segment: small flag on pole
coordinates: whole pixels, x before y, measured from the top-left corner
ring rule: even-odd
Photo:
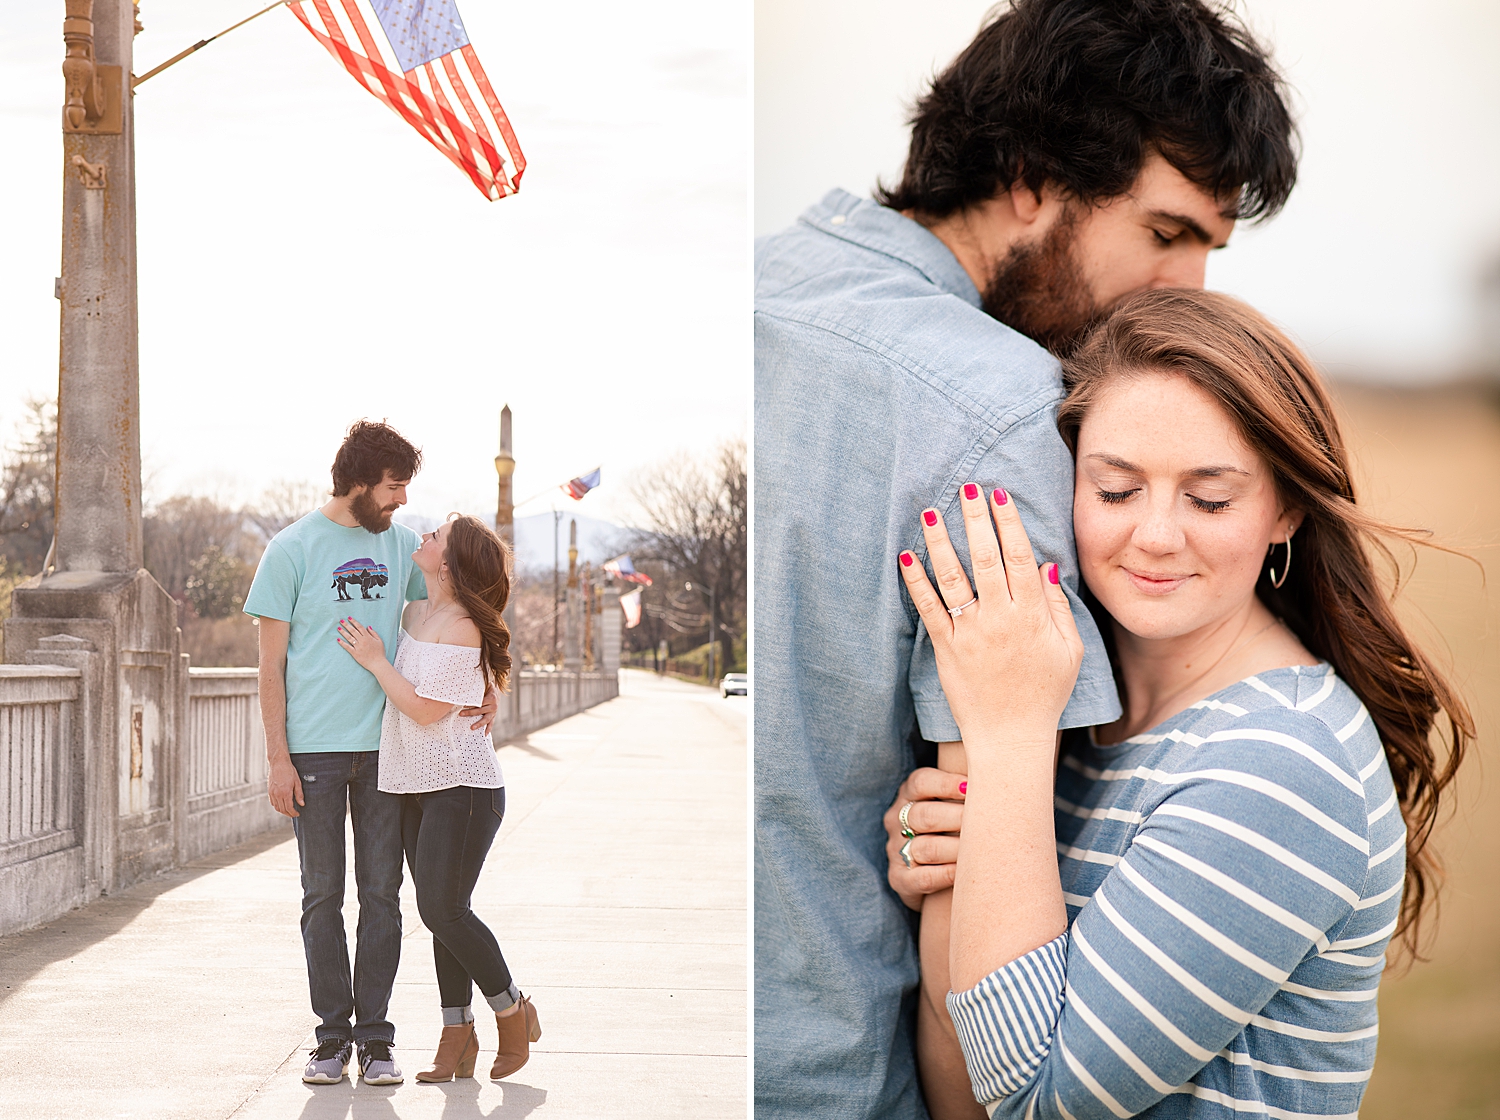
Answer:
[[[587,474],[574,478],[561,487],[573,498],[579,500],[590,491],[600,485],[602,466]]]
[[[625,629],[634,628],[640,623],[642,610],[641,601],[641,589],[639,588],[621,596],[619,602],[625,616]]]
[[[602,564],[602,571],[622,581],[636,583],[646,586],[652,586],[652,580],[648,575],[638,572],[634,569],[631,556],[627,554],[623,554]]]
[[[312,34],[368,91],[381,100],[458,166],[488,198],[495,200],[517,192],[526,163],[509,121],[469,40],[453,0],[289,0],[288,7]],[[373,14],[395,55],[399,71],[388,68],[365,13]]]

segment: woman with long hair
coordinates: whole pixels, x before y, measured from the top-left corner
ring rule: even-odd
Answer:
[[[471,1006],[472,986],[476,983],[496,1015],[500,1044],[489,1076],[502,1079],[522,1068],[541,1033],[536,1012],[516,986],[493,934],[470,908],[471,895],[505,811],[504,779],[488,733],[472,731],[457,713],[484,693],[487,682],[504,691],[510,674],[509,633],[502,616],[510,591],[505,544],[476,517],[455,516],[424,538],[413,559],[426,580],[428,599],[407,605],[393,663],[387,660],[379,634],[351,619],[341,621],[338,643],[376,677],[387,697],[380,747],[380,790],[403,795],[402,838],[422,920],[431,933],[444,1025],[433,1067],[415,1075],[428,1083],[472,1076],[479,1048]]]
[[[965,775],[924,769],[911,775],[887,816],[892,884],[912,906],[944,878],[919,865],[955,863],[950,926],[922,930],[924,963],[943,957],[946,1002],[976,1099],[994,1117],[1354,1116],[1374,1064],[1377,990],[1392,937],[1415,955],[1421,918],[1434,893],[1436,864],[1428,843],[1441,800],[1475,734],[1465,702],[1403,631],[1376,566],[1390,538],[1414,542],[1422,535],[1381,525],[1356,504],[1346,449],[1325,387],[1304,354],[1257,312],[1222,294],[1159,289],[1128,299],[1063,363],[1068,392],[1057,423],[1075,458],[1074,522],[1080,570],[1111,653],[1125,714],[1114,725],[1056,733],[1083,651],[1053,563],[1033,556],[1017,508],[1027,497],[967,484],[960,494],[974,573],[971,585],[938,516],[922,529],[938,590],[914,551],[899,554],[900,571],[935,645],[939,674],[963,740]],[[929,953],[928,935],[947,935],[947,953]],[[943,1047],[943,1036],[928,1031],[921,1045]]]

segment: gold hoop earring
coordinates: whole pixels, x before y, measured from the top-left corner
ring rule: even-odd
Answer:
[[[1286,564],[1279,579],[1273,566],[1269,570],[1270,582],[1274,588],[1279,589],[1284,585],[1289,574],[1291,555],[1291,534],[1289,533],[1284,543],[1287,551]],[[1269,553],[1274,550],[1274,542],[1268,549]]]

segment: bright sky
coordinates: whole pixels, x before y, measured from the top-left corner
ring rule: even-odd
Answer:
[[[746,432],[749,400],[749,5],[742,3],[459,0],[468,33],[514,126],[529,164],[518,196],[490,203],[437,151],[347,75],[289,12],[275,10],[154,78],[136,93],[142,438],[148,500],[190,491],[248,500],[276,478],[325,483],[342,430],[356,417],[386,417],[426,451],[426,466],[410,490],[412,510],[440,516],[451,509],[492,514],[500,406],[514,410],[517,500],[603,464],[604,485],[573,508],[596,517],[621,517],[627,476],[679,449],[700,450]],[[59,318],[52,287],[59,257],[63,3],[6,4],[6,33],[0,41],[0,206],[0,438],[8,442],[24,396],[55,393]],[[144,0],[134,57],[137,74],[263,6],[265,0]]]
[[[1269,40],[1298,97],[1304,142],[1300,182],[1286,211],[1263,228],[1241,230],[1209,266],[1208,285],[1240,295],[1289,327],[1336,376],[1410,380],[1470,374],[1487,362],[1500,372],[1500,306],[1489,307],[1492,334],[1486,347],[1479,279],[1500,266],[1500,3],[1481,0],[1242,0],[1236,5]],[[866,195],[877,176],[898,174],[906,151],[905,109],[930,75],[970,41],[994,0],[863,0],[756,0],[756,233],[773,233],[834,185]],[[1490,299],[1500,305],[1500,277]]]

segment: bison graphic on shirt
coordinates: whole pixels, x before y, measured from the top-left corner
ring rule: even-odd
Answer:
[[[372,596],[371,589],[386,586],[389,581],[389,572],[385,565],[375,563],[371,558],[359,558],[344,563],[334,570],[331,588],[337,588],[337,601],[353,601],[347,589],[352,585],[360,588],[362,600],[382,599],[378,591]]]

